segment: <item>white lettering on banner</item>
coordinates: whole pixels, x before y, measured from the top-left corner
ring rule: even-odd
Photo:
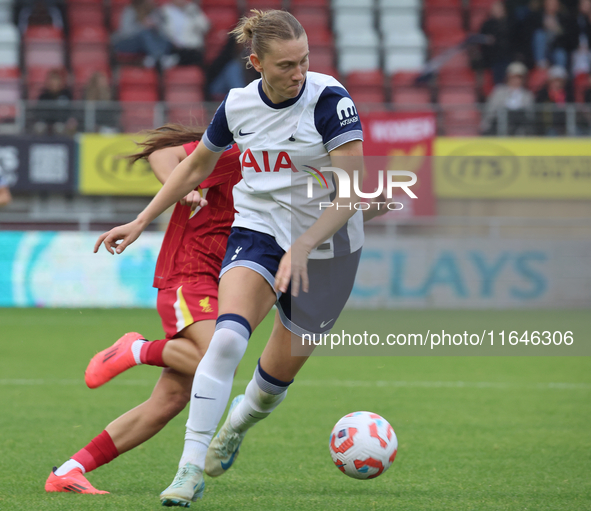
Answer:
[[[399,142],[414,142],[435,136],[435,123],[433,118],[419,118],[418,119],[400,120],[375,120],[370,122],[370,131],[372,139],[376,142],[386,142],[390,143]]]

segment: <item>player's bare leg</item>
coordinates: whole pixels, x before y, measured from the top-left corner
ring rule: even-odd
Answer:
[[[60,467],[51,473],[46,483],[46,491],[54,491],[88,493],[107,493],[95,489],[85,478],[83,474],[111,461],[120,454],[129,450],[144,442],[156,434],[174,417],[183,410],[190,397],[192,378],[198,364],[210,341],[214,325],[214,321],[203,321],[191,325],[182,331],[182,337],[166,344],[163,356],[189,374],[182,374],[174,368],[165,368],[152,393],[148,400],[117,419],[107,426],[106,430],[92,440],[88,445]],[[182,357],[186,357],[182,363],[176,364]]]

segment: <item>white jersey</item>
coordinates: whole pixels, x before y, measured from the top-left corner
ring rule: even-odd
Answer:
[[[254,81],[244,88],[232,89],[218,109],[202,140],[208,149],[220,153],[234,140],[240,149],[243,180],[235,186],[233,194],[237,212],[233,226],[245,228],[269,234],[274,237],[281,248],[287,251],[294,241],[314,223],[322,212],[319,207],[320,202],[331,202],[335,195],[335,188],[331,173],[319,174],[320,167],[331,167],[329,152],[350,141],[363,140],[360,120],[350,96],[341,84],[330,76],[308,71],[301,93],[295,98],[276,104],[272,103],[263,91],[261,79]],[[360,249],[363,243],[363,214],[359,210],[337,233],[310,254],[310,258],[322,259],[349,254]],[[308,176],[314,176],[313,197],[308,199]]]

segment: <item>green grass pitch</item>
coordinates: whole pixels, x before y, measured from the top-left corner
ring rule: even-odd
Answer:
[[[247,435],[235,467],[220,479],[207,479],[204,499],[192,505],[192,509],[223,510],[529,510],[591,510],[591,357],[332,357],[313,357],[304,367],[281,407]],[[154,310],[86,310],[0,309],[0,510],[161,510],[157,494],[173,479],[182,448],[187,409],[152,440],[88,475],[95,487],[111,491],[110,495],[45,494],[43,485],[53,465],[59,465],[103,430],[108,422],[148,397],[159,371],[150,367],[134,368],[103,387],[92,391],[84,386],[83,373],[89,358],[127,331],[137,330],[154,340],[162,335],[158,316]],[[328,436],[339,417],[357,409],[379,412],[391,422],[399,438],[399,453],[392,468],[376,480],[356,481],[345,476],[333,465],[328,452]],[[543,320],[557,330],[574,330],[577,336],[591,336],[590,311],[401,311],[389,313],[400,331],[412,331],[414,325],[435,329],[442,324],[491,324],[525,330],[532,320]],[[238,373],[233,395],[243,392],[272,325],[268,319],[254,334]],[[363,321],[364,312],[346,311],[348,319]]]

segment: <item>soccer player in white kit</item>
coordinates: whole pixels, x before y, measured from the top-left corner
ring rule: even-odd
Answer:
[[[272,412],[285,397],[288,388],[308,356],[291,356],[292,336],[329,333],[351,293],[363,242],[363,216],[351,204],[359,200],[353,188],[349,198],[342,198],[330,173],[319,174],[320,167],[337,167],[347,172],[351,182],[355,170],[362,170],[362,128],[354,104],[344,87],[331,76],[309,72],[307,35],[298,21],[286,11],[255,11],[241,20],[234,32],[240,42],[251,42],[250,63],[262,76],[243,89],[232,89],[218,110],[196,150],[175,168],[163,188],[135,221],[107,232],[98,239],[111,253],[124,251],[153,219],[208,177],[224,148],[234,140],[240,148],[243,180],[233,189],[236,214],[220,276],[218,317],[215,333],[195,375],[183,454],[173,483],[161,495],[162,505],[187,507],[204,493],[203,471],[212,476],[222,475],[232,464],[247,430]],[[273,331],[244,394],[234,399],[227,419],[217,436],[211,441],[230,396],[233,374],[246,349],[250,335],[276,303],[277,309]],[[326,186],[313,186],[313,198],[309,198],[308,178],[312,174]],[[332,207],[319,208],[321,203]]]

